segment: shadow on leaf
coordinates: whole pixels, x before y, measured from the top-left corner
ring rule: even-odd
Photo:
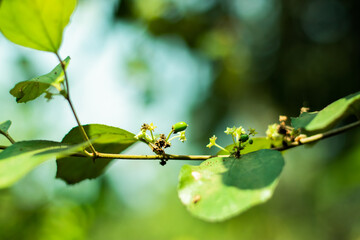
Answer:
[[[266,187],[272,184],[279,176],[281,172],[284,165],[283,157],[280,152],[265,149],[259,151],[243,155],[239,159],[233,158],[223,158],[223,164],[228,171],[222,172],[222,180],[224,184],[230,186],[234,186],[240,189],[258,189]]]

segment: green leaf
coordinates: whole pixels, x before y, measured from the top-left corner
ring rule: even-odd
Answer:
[[[76,4],[76,0],[2,0],[0,7],[0,30],[6,38],[13,42],[22,46],[44,51],[52,52],[56,53],[61,46],[63,31],[65,27],[68,23],[71,15],[75,8]]]
[[[113,159],[96,159],[94,163],[93,158],[85,157],[68,157],[57,160],[57,178],[61,178],[69,184],[74,184],[84,180],[96,178],[102,174],[107,166]],[[91,124],[83,126],[90,139],[92,140],[93,145],[98,152],[107,153],[120,153],[126,149],[137,141],[134,137],[135,135],[122,129],[98,124]],[[75,127],[66,135],[62,141],[63,143],[72,144],[76,144],[84,141],[82,136],[78,127]]]
[[[257,137],[253,138],[250,139],[253,139],[253,144],[247,144],[243,150],[241,150],[241,154],[245,154],[263,149],[270,149],[271,147],[272,142],[271,140],[264,137]],[[224,148],[231,152],[233,150],[234,146],[234,144],[231,144]],[[218,152],[217,155],[227,155],[228,153],[227,151],[222,150]]]
[[[64,73],[60,63],[51,71],[51,72],[42,76],[25,81],[17,83],[14,88],[10,90],[10,94],[16,97],[16,101],[19,103],[25,103],[29,101],[33,100],[37,98],[44,93],[49,94],[47,91],[51,86],[55,88],[60,92],[61,90],[61,84],[64,80]],[[66,68],[70,61],[70,57],[68,57],[63,61]]]
[[[3,132],[3,133],[7,133],[9,128],[10,128],[11,124],[11,122],[12,121],[8,120],[7,121],[0,123],[0,133]]]
[[[201,219],[208,221],[223,221],[241,213],[250,208],[258,204],[265,202],[271,197],[278,182],[278,179],[284,165],[284,161],[281,153],[275,150],[265,149],[243,155],[239,159],[233,158],[222,158],[218,157],[207,160],[198,166],[183,165],[179,176],[178,195],[182,202],[193,215]]]
[[[48,160],[54,159],[57,157],[62,157],[67,156],[80,151],[84,146],[84,144],[80,145],[73,146],[69,146],[61,143],[49,141],[36,140],[34,141],[29,141],[17,142],[4,150],[0,154],[0,188],[8,187],[14,183],[29,172],[34,168],[40,164]]]
[[[291,118],[291,125],[296,129],[303,129],[308,125],[309,125],[312,120],[317,116],[318,112],[302,112],[299,117],[295,118]]]
[[[360,116],[359,108],[360,110],[360,92],[358,92],[345,97],[340,99],[332,103],[319,112],[302,113],[299,118],[292,118],[292,126],[297,129],[301,128],[310,133],[314,133],[326,131],[332,128],[338,124],[342,120],[350,115]]]

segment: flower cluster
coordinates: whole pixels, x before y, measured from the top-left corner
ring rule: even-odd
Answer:
[[[279,122],[281,123],[276,123],[268,126],[266,133],[267,138],[273,141],[280,143],[284,146],[288,145],[289,143],[298,141],[302,138],[307,136],[306,135],[300,134],[300,131],[293,128],[293,127],[286,125],[287,117],[288,116],[284,116],[280,115],[279,118]]]
[[[266,131],[266,135],[268,139],[273,140],[275,141],[280,140],[282,139],[282,135],[280,134],[279,133],[279,129],[280,125],[276,123],[275,124],[269,125],[267,130]]]
[[[186,138],[185,131],[188,126],[185,122],[180,122],[173,125],[172,128],[167,137],[163,134],[157,135],[154,134],[154,131],[157,127],[152,123],[148,124],[144,123],[141,127],[140,132],[134,137],[137,139],[146,143],[152,150],[156,154],[164,156],[164,159],[161,160],[161,165],[165,165],[166,163],[165,154],[165,150],[163,149],[170,147],[171,145],[171,141],[177,138],[182,142],[186,142]],[[170,138],[172,134],[173,134],[176,133],[177,135]],[[150,135],[148,133],[149,131]]]
[[[213,137],[209,138],[210,142],[206,147],[210,148],[214,146],[215,146],[228,153],[237,157],[241,156],[240,155],[240,150],[244,149],[244,148],[247,143],[252,144],[253,140],[249,138],[249,136],[253,136],[258,133],[256,133],[255,129],[250,128],[247,133],[243,127],[241,126],[237,127],[233,126],[232,128],[228,127],[226,129],[224,132],[228,135],[231,135],[233,142],[232,150],[231,150],[224,148],[216,143],[217,138],[214,134]]]

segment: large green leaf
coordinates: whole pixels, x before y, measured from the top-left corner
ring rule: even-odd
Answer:
[[[57,157],[62,157],[67,156],[80,151],[84,145],[84,144],[81,145],[71,146],[61,143],[49,141],[36,140],[34,141],[29,141],[17,142],[4,150],[0,154],[0,188],[8,187],[18,180],[34,168],[40,164],[48,160],[54,159]]]
[[[301,128],[310,133],[322,132],[332,128],[342,120],[350,115],[360,116],[360,92],[358,92],[345,97],[340,99],[332,103],[319,112],[302,113],[299,118],[292,118],[291,122],[293,127],[297,129]]]
[[[68,157],[57,160],[57,178],[61,178],[69,184],[74,184],[86,179],[92,179],[97,177],[103,173],[106,167],[113,159],[98,159],[94,162],[92,158],[86,157]],[[84,128],[89,137],[92,141],[95,148],[98,152],[109,153],[120,153],[137,141],[134,137],[135,135],[122,129],[98,124],[92,124],[88,125],[85,125]],[[78,127],[75,127],[66,135],[62,141],[63,143],[72,144],[76,144],[84,141],[82,136]]]
[[[211,221],[222,221],[230,218],[242,212],[255,205],[265,202],[271,197],[278,182],[278,179],[284,165],[284,161],[281,153],[275,150],[265,149],[243,155],[239,159],[233,158],[222,158],[218,157],[207,160],[198,166],[184,165],[181,170],[179,178],[178,193],[182,202],[193,215],[204,220]]]
[[[2,0],[0,7],[0,30],[6,38],[15,43],[30,48],[56,53],[61,46],[63,31],[65,27],[68,23],[71,15],[75,8],[76,4],[76,0]]]
[[[14,88],[9,91],[15,97],[18,103],[25,103],[29,101],[33,100],[37,98],[44,93],[46,93],[48,89],[52,86],[61,92],[61,84],[64,80],[64,73],[60,63],[51,71],[51,72],[42,76],[38,77],[25,81],[17,83]],[[68,57],[63,61],[66,68],[70,61],[70,57]]]
[[[243,150],[241,150],[240,154],[245,154],[263,149],[270,149],[271,147],[272,142],[271,140],[264,137],[254,137],[256,138],[252,138],[253,142],[253,144],[247,144]],[[233,150],[234,146],[234,144],[231,144],[224,148],[231,152]],[[218,152],[217,155],[224,155],[228,154],[226,151],[222,150]]]

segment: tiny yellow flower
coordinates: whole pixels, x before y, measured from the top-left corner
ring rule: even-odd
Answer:
[[[210,148],[215,145],[217,144],[215,142],[217,138],[214,134],[213,137],[209,138],[210,142],[206,147]]]
[[[150,123],[148,127],[148,130],[152,131],[156,130],[154,129],[158,127],[156,126],[154,126],[153,123]]]
[[[240,141],[239,140],[242,134],[246,134],[246,133],[245,129],[241,126],[240,126],[237,128],[236,129],[233,135],[236,137],[236,141]]]
[[[257,133],[254,128],[249,128],[248,133],[249,131],[249,135],[255,136]]]
[[[235,132],[237,128],[235,126],[231,128],[227,127],[225,131],[224,132],[228,135],[233,135]]]
[[[185,135],[185,131],[183,131],[179,133],[180,135],[180,140],[181,142],[185,142],[187,140]]]
[[[241,126],[237,128],[236,129],[235,131],[236,135],[240,135],[239,136],[243,134],[247,134],[246,133],[245,129]]]

